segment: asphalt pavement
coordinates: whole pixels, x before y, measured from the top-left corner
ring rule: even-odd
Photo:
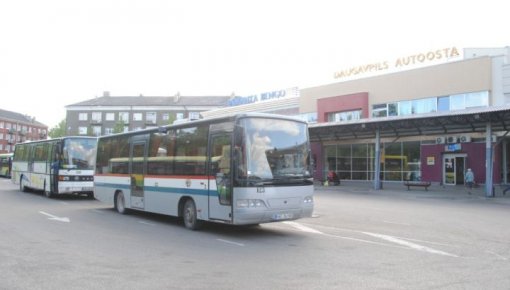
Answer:
[[[342,180],[340,185],[336,186],[324,186],[320,183],[316,183],[315,188],[317,190],[334,193],[336,191],[373,195],[402,197],[439,199],[458,200],[468,200],[500,204],[505,204],[510,206],[510,190],[505,194],[502,192],[508,187],[505,185],[494,185],[494,197],[486,197],[485,186],[482,184],[470,189],[462,185],[449,186],[447,185],[432,184],[426,189],[423,187],[412,187],[408,190],[407,186],[400,182],[383,182],[382,189],[375,190],[373,182],[355,181],[350,181]]]

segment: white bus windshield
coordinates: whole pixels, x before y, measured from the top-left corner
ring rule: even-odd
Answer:
[[[65,139],[63,149],[63,153],[61,165],[61,168],[66,169],[94,170],[96,147],[97,139]]]
[[[306,179],[311,177],[310,160],[310,150],[307,135],[307,127],[304,123],[286,120],[276,119],[247,118],[240,121],[240,125],[244,130],[241,139],[240,150],[241,156],[238,157],[239,167],[238,178],[252,180],[263,180],[268,181],[273,180],[279,180]]]

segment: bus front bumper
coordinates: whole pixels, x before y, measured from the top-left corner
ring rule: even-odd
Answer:
[[[299,219],[302,218],[311,217],[313,212],[313,206],[296,209],[283,209],[275,210],[259,209],[261,210],[253,209],[238,209],[234,211],[234,215],[233,224],[240,225],[245,225],[265,223]]]

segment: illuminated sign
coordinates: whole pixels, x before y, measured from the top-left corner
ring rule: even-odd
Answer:
[[[461,144],[457,143],[455,144],[449,144],[445,146],[445,151],[447,152],[451,152],[460,151],[462,148]]]
[[[352,67],[348,69],[342,70],[334,73],[334,78],[339,79],[343,78],[350,77],[362,74],[388,70],[391,68],[397,69],[402,68],[409,66],[427,63],[444,59],[448,59],[457,57],[461,56],[456,47],[451,48],[446,48],[408,56],[398,58],[393,61],[385,61]]]
[[[299,91],[297,87],[292,88],[267,92],[262,93],[243,97],[241,96],[236,96],[228,101],[228,106],[236,106],[254,103],[273,100],[282,98],[287,97],[295,97],[299,96]]]

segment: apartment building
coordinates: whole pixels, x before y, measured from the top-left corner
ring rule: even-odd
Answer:
[[[0,109],[0,153],[9,153],[14,152],[15,144],[27,141],[31,141],[45,139],[47,138],[48,127],[45,125],[35,120],[35,118],[19,113]]]
[[[154,96],[112,96],[106,91],[103,96],[66,106],[66,113],[67,135],[82,135],[97,136],[156,127],[170,124],[177,120],[186,119],[196,119],[200,118],[200,113],[206,111],[224,107],[232,96],[182,96],[179,94],[172,96],[158,97]]]

